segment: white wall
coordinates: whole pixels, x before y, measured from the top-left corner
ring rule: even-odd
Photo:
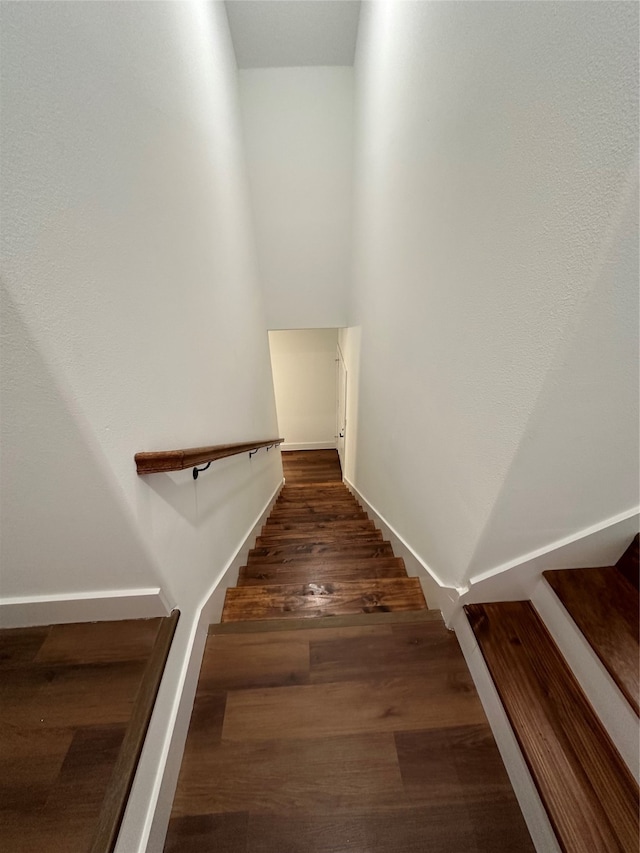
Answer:
[[[273,329],[324,328],[346,326],[347,293],[350,276],[351,244],[353,140],[353,67],[301,67],[297,68],[266,68],[242,70],[239,75],[243,122],[261,278],[264,285],[268,326]]]
[[[3,290],[2,596],[68,595],[159,585],[188,618],[262,510],[282,475],[277,452],[220,461],[194,484],[190,471],[137,478],[133,460],[134,452],[269,438],[277,432],[266,326],[257,276],[241,143],[235,62],[222,3],[96,3],[10,3],[2,7],[2,186]]]
[[[637,231],[634,202],[626,202],[637,179],[637,5],[628,3],[363,3],[356,70],[355,286],[349,325],[359,328],[358,431],[348,429],[347,467],[356,486],[447,584],[463,584],[467,578],[625,511],[638,503],[637,422]]]
[[[281,450],[294,449],[315,449],[323,447],[335,447],[337,407],[336,384],[336,356],[338,337],[338,329],[273,330],[269,334],[269,338],[279,431],[279,435],[286,438]]]

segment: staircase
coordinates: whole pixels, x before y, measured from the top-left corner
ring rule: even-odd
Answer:
[[[165,845],[165,853],[212,850],[240,853],[347,853],[419,853],[533,853],[534,848],[455,634],[446,629],[439,611],[427,609],[421,589],[343,484],[336,451],[282,453],[286,483],[234,589],[228,589],[221,623],[210,625]]]
[[[427,609],[419,579],[408,577],[403,560],[394,556],[392,546],[382,536],[344,484],[336,451],[290,451],[282,454],[286,482],[263,529],[239,574],[238,586],[227,590],[221,622],[230,622],[336,616],[349,616],[387,612],[413,612]]]
[[[563,853],[638,852],[638,540],[637,536],[615,567],[546,571],[531,600],[467,605],[464,610],[559,845]]]

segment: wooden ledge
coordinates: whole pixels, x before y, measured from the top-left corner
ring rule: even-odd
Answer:
[[[135,699],[132,713],[103,801],[97,826],[89,853],[111,853],[115,846],[142,749],[179,617],[179,610],[174,610],[170,615],[162,620],[155,643]]]

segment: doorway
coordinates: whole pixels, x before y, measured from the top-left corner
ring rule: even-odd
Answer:
[[[283,451],[292,450],[339,449],[338,442],[344,447],[346,372],[338,347],[338,328],[275,330],[269,332],[269,340],[279,431],[286,441],[280,446]]]

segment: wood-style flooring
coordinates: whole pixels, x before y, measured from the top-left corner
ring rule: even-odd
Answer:
[[[638,853],[638,787],[530,601],[467,605],[465,609],[479,645],[563,851],[567,853]]]
[[[143,682],[164,619],[60,625],[0,630],[0,849],[9,853],[82,853],[91,849],[101,816],[101,812],[134,707],[134,701]]]
[[[638,591],[618,569],[614,567],[570,569],[544,572],[544,576],[590,645],[637,714],[639,710],[639,626]]]
[[[165,848],[166,853],[213,851],[220,853],[372,853],[533,853],[531,841],[455,636],[444,627],[437,612],[427,621],[363,625],[323,628],[323,618],[304,629],[232,633],[233,624],[213,626],[206,649]]]
[[[439,611],[427,611],[421,592],[343,485],[335,451],[283,453],[286,485],[233,594],[228,597],[224,622],[210,628],[165,847],[168,853],[407,853],[533,853],[532,843],[455,635],[444,627]]]
[[[282,490],[262,531],[248,555],[247,564],[240,569],[237,587],[228,589],[222,616],[223,622],[307,617],[311,618],[379,612],[421,611],[427,608],[419,579],[408,577],[402,559],[395,557],[390,543],[383,540],[382,535],[343,483],[338,456],[336,450],[284,452],[282,456],[286,484]]]

